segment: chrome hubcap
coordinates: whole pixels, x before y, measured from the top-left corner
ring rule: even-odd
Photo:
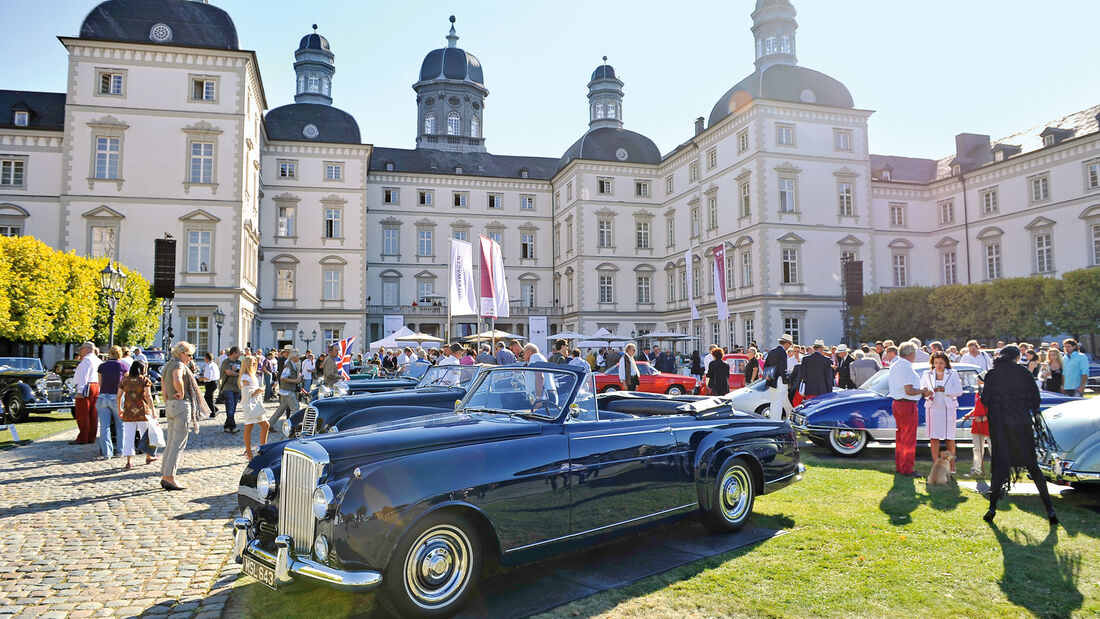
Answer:
[[[739,466],[735,466],[726,472],[721,484],[721,508],[724,516],[727,520],[735,522],[743,518],[747,512],[751,490],[751,481],[746,470]]]
[[[846,430],[834,430],[831,436],[836,447],[845,451],[849,451],[857,449],[861,444],[863,440],[863,433],[858,431]]]
[[[447,525],[441,525],[424,532],[412,546],[405,562],[406,588],[413,602],[425,609],[433,609],[447,604],[464,590],[469,580],[470,547],[468,538],[460,529]]]

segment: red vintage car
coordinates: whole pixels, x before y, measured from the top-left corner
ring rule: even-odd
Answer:
[[[696,389],[698,382],[695,377],[659,372],[647,362],[637,362],[640,375],[638,391],[653,393],[665,393],[673,395],[690,394]],[[598,392],[618,391],[624,388],[619,379],[617,369],[612,367],[607,372],[595,373],[596,388]]]
[[[723,360],[730,366],[729,389],[731,392],[745,386],[744,369],[749,357],[744,354],[737,353],[724,355]],[[709,390],[706,386],[702,386],[700,390],[700,395],[709,395]],[[711,358],[707,357],[708,363]]]

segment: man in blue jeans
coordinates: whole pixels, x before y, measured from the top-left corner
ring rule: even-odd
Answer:
[[[222,378],[221,389],[225,399],[226,419],[223,430],[228,433],[234,433],[238,431],[234,416],[238,404],[241,398],[241,394],[239,382],[240,364],[239,358],[241,353],[239,347],[233,346],[230,350],[228,356],[222,361],[220,370]]]
[[[1089,363],[1087,357],[1079,351],[1077,341],[1071,338],[1067,338],[1063,342],[1065,357],[1063,364],[1063,393],[1068,396],[1083,397],[1085,387],[1088,381]]]

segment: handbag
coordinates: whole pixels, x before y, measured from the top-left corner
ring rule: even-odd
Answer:
[[[245,407],[248,417],[263,417],[266,413],[264,406],[262,397],[249,397]]]
[[[155,448],[164,448],[166,444],[165,438],[163,432],[158,423],[155,419],[152,413],[146,418],[147,424],[147,432],[144,439],[145,443],[150,447]],[[151,453],[147,451],[144,453]]]

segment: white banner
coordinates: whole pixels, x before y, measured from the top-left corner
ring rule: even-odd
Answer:
[[[492,246],[493,268],[492,274],[493,278],[493,291],[497,318],[506,318],[510,317],[510,310],[509,297],[502,256],[502,248],[498,242],[492,240]]]
[[[693,268],[693,260],[692,251],[688,250],[685,255],[686,267],[686,280],[687,294],[690,305],[692,319],[699,319],[700,316],[695,302]]]
[[[472,245],[468,242],[451,238],[451,249],[450,277],[448,302],[451,316],[477,315],[477,309],[474,298],[472,254]]]
[[[529,323],[528,340],[533,343],[539,346],[540,351],[543,352],[544,356],[549,356],[548,328],[546,316],[529,316]]]
[[[387,338],[397,331],[401,329],[404,324],[403,315],[384,315],[383,320],[383,339]]]
[[[715,247],[713,252],[714,256],[713,271],[713,283],[718,315],[718,320],[729,320],[729,312],[726,281],[729,274],[725,270],[726,264],[725,243]]]

